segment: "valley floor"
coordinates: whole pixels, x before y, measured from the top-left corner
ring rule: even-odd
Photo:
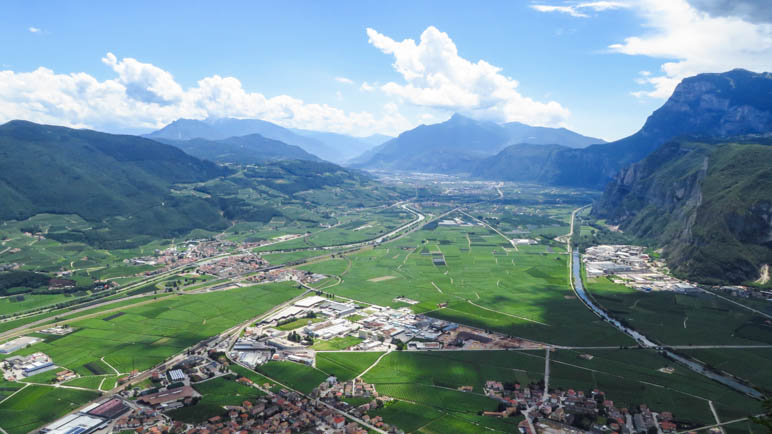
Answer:
[[[137,413],[146,409],[137,393],[173,385],[153,374],[178,368],[196,356],[211,366],[212,380],[185,380],[198,397],[175,411],[158,413],[161,423],[216,424],[210,418],[226,415],[223,406],[289,403],[306,418],[326,425],[338,417],[377,433],[392,425],[408,432],[513,432],[519,425],[539,431],[556,426],[626,425],[625,415],[634,414],[661,430],[688,430],[720,424],[725,432],[742,432],[754,428],[748,417],[762,412],[760,396],[772,393],[772,377],[766,368],[772,355],[772,328],[766,318],[767,304],[749,309],[713,294],[643,293],[601,278],[584,280],[570,245],[576,211],[590,201],[585,193],[508,183],[450,184],[437,196],[358,212],[329,227],[282,233],[266,229],[271,237],[292,236],[252,246],[244,235],[222,234],[231,242],[214,256],[194,258],[178,266],[126,266],[122,269],[72,261],[71,267],[88,268],[117,282],[113,293],[94,302],[55,307],[62,297],[44,304],[39,295],[29,296],[14,310],[0,298],[0,313],[10,315],[0,323],[0,339],[8,342],[20,336],[37,337],[43,341],[0,356],[2,367],[15,357],[44,353],[58,369],[19,379],[0,380],[0,429],[11,434],[37,429],[88,403],[120,396]],[[481,342],[446,342],[441,338],[412,337],[406,344],[390,336],[353,332],[332,339],[315,337],[313,343],[295,348],[288,338],[332,319],[311,308],[314,316],[292,317],[280,324],[276,317],[310,294],[353,306],[355,311],[340,317],[360,330],[371,330],[368,318],[376,312],[399,312],[422,321],[454,324],[472,332],[451,335],[467,341],[487,336],[519,343],[509,348],[485,348]],[[234,357],[234,345],[257,328],[256,341],[272,346],[279,360],[259,364],[255,371]],[[713,374],[731,378],[759,394],[744,393],[676,361],[677,356],[701,363]],[[220,261],[247,257],[267,261],[230,276]],[[375,396],[345,392],[345,384],[375,390],[381,403],[372,405]],[[120,260],[148,255],[145,248],[121,253]],[[290,361],[292,356],[312,355],[310,365]],[[56,325],[71,329],[62,336],[46,332]],[[73,378],[60,382],[56,377],[64,370],[72,371]],[[201,276],[193,271],[206,266],[215,274]],[[415,349],[432,342],[438,343],[435,350]],[[50,251],[65,252],[61,245],[50,245]],[[362,350],[366,342],[373,342],[375,350]],[[324,390],[341,386],[339,395]],[[269,417],[254,421],[269,425]],[[10,243],[30,242],[12,237]],[[326,380],[336,376],[339,386]]]

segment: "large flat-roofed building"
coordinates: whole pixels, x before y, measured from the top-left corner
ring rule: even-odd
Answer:
[[[168,390],[152,394],[141,396],[137,401],[152,407],[164,407],[172,403],[183,400],[190,397],[198,396],[198,394],[191,386],[185,386],[176,389]]]
[[[102,427],[106,422],[106,420],[101,418],[82,414],[73,414],[64,417],[43,428],[40,433],[67,434],[86,434],[91,433]]]
[[[113,419],[129,411],[131,409],[120,398],[113,398],[92,408],[87,411],[89,415],[101,417],[109,419]]]
[[[171,382],[183,381],[185,379],[185,375],[181,369],[174,369],[176,370],[171,370],[167,372],[167,375]]]
[[[23,371],[26,376],[30,376],[50,370],[58,368],[50,361],[35,361],[23,367]]]
[[[327,300],[326,298],[319,296],[314,296],[305,298],[294,303],[294,305],[300,307],[305,308],[309,308]]]
[[[0,345],[0,354],[9,354],[21,349],[25,348],[26,346],[34,344],[42,341],[42,339],[27,336],[23,336]]]
[[[357,311],[357,306],[353,304],[347,303],[340,303],[332,301],[328,301],[322,306],[322,312],[330,316],[338,317],[342,317],[353,313]]]
[[[278,321],[289,318],[294,317],[299,314],[304,313],[305,309],[295,306],[288,306],[263,321],[265,323],[269,323],[273,321]]]

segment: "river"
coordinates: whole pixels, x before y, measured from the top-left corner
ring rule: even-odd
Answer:
[[[585,305],[616,328],[634,339],[641,347],[655,349],[676,361],[696,372],[711,379],[721,383],[737,391],[757,399],[763,399],[764,395],[755,389],[740,382],[729,376],[722,375],[707,369],[703,364],[679,355],[655,343],[642,334],[635,330],[625,326],[620,322],[607,314],[604,310],[599,307],[589,298],[583,285],[583,281],[581,275],[581,262],[579,252],[573,249],[572,272],[573,282],[575,291],[578,297],[583,301]]]

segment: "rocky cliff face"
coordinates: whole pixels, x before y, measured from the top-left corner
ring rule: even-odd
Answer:
[[[640,132],[645,135],[663,140],[668,140],[680,135],[698,135],[708,137],[726,137],[768,132],[772,129],[772,74],[768,73],[757,74],[744,70],[739,69],[720,74],[701,74],[684,80],[677,87],[669,100],[649,118]]]
[[[702,282],[728,282],[739,283],[757,279],[762,266],[772,259],[772,140],[760,138],[745,140],[708,143],[684,140],[666,143],[645,159],[621,171],[593,208],[593,215],[620,226],[622,230],[641,238],[648,239],[664,247],[665,256],[673,270],[682,275]]]

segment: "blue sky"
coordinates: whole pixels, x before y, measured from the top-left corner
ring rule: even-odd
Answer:
[[[148,131],[179,117],[229,116],[262,118],[289,126],[364,135],[376,132],[394,134],[417,125],[445,120],[455,111],[483,119],[566,127],[611,141],[635,132],[653,110],[660,106],[681,78],[701,72],[719,72],[736,67],[769,70],[772,58],[769,23],[748,18],[747,13],[719,7],[720,0],[527,1],[475,2],[424,1],[394,2],[231,2],[218,6],[205,2],[132,2],[132,8],[113,2],[5,2],[0,24],[0,123],[17,117],[42,122],[126,132]],[[706,62],[702,46],[709,43],[717,54]]]

